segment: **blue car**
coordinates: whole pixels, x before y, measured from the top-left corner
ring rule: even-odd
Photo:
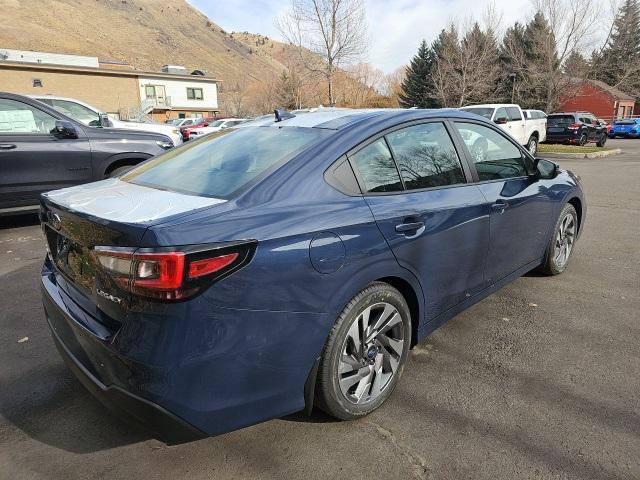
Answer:
[[[579,178],[549,161],[535,158],[497,127],[479,116],[456,110],[368,110],[324,109],[296,115],[284,112],[207,136],[155,157],[116,178],[43,194],[40,215],[48,247],[41,278],[45,314],[59,352],[86,387],[108,406],[141,423],[169,444],[217,434],[317,406],[339,419],[354,419],[372,412],[388,399],[399,381],[410,349],[444,322],[535,267],[554,275],[564,271],[585,222],[586,205]]]
[[[610,138],[622,137],[627,138],[640,138],[640,118],[630,119],[626,119],[618,120],[614,121],[610,132],[609,133]]]

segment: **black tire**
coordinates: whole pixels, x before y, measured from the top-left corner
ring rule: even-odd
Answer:
[[[330,332],[323,350],[319,367],[315,392],[316,404],[327,413],[338,419],[349,420],[361,417],[368,414],[379,407],[391,395],[401,376],[411,343],[411,321],[410,312],[406,301],[399,291],[386,283],[374,282],[365,288],[352,299],[340,314]],[[380,305],[381,301],[395,308],[402,320],[401,324],[396,327],[403,337],[402,353],[398,356],[396,368],[385,387],[379,392],[377,397],[364,403],[355,403],[346,396],[341,389],[339,382],[342,374],[339,373],[340,360],[343,356],[343,352],[348,340],[348,332],[363,311],[368,307]],[[361,370],[369,368],[363,356]],[[374,388],[372,383],[370,391]]]
[[[531,155],[535,157],[537,153],[538,149],[538,139],[535,135],[531,135],[527,143],[527,149]]]
[[[579,139],[579,143],[578,141],[579,146],[583,146],[587,144],[588,140],[588,137],[586,133],[582,133]]]
[[[596,144],[597,147],[604,147],[608,138],[606,134],[602,134],[601,138],[600,139]]]
[[[557,275],[565,271],[566,268],[570,259],[570,256],[574,249],[578,231],[578,219],[576,210],[571,204],[567,203],[563,208],[555,225],[545,253],[545,259],[539,270],[548,275]],[[566,259],[564,262],[560,263],[555,255],[556,251],[556,244],[559,230],[563,222],[567,215],[571,215],[573,218],[574,232],[570,250]]]
[[[112,178],[117,177],[125,173],[133,168],[135,166],[130,165],[127,165],[116,168],[108,173],[105,177],[108,178]]]

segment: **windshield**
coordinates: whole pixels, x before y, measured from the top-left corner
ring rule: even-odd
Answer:
[[[211,123],[209,123],[209,127],[216,127],[220,126],[225,122],[221,120],[218,120]]]
[[[145,163],[120,178],[124,181],[136,184],[201,196],[221,198],[225,198],[271,167],[292,158],[299,151],[329,134],[330,131],[311,128],[288,128],[255,127],[239,129],[225,129],[176,149],[171,150]]]
[[[575,119],[573,115],[552,115],[547,117],[547,122],[548,126],[555,126],[560,125],[571,124],[575,122]]]
[[[623,120],[618,120],[614,122],[614,125],[632,125],[636,123],[634,120],[630,119],[627,119]]]
[[[489,120],[491,120],[493,113],[495,109],[491,108],[478,108],[470,107],[468,108],[464,108],[461,110],[471,113],[482,116]]]
[[[54,99],[50,99],[49,101],[52,107],[69,117],[84,124],[85,125],[95,127],[100,125],[100,121],[98,113],[95,111],[78,103],[66,100]]]
[[[173,120],[168,120],[164,123],[171,125],[176,126],[180,125],[183,121],[183,119],[171,119]]]

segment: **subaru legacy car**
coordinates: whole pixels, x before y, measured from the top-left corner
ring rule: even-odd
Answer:
[[[584,224],[586,207],[579,178],[551,162],[534,158],[496,125],[479,116],[456,110],[361,110],[323,109],[296,115],[285,112],[217,132],[157,156],[117,178],[43,194],[40,213],[48,250],[41,277],[45,315],[61,355],[89,390],[110,407],[141,422],[167,442],[179,442],[221,433],[317,406],[339,419],[354,419],[372,412],[387,400],[398,383],[410,348],[447,320],[534,268],[551,275],[564,272]]]

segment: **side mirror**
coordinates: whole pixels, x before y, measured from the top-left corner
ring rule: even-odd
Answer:
[[[500,125],[505,124],[509,121],[508,120],[506,117],[500,117],[494,120],[495,123]]]
[[[559,166],[555,163],[545,159],[540,158],[536,158],[534,163],[536,174],[538,178],[545,179],[552,179],[558,176],[559,170]]]
[[[78,138],[78,132],[75,126],[70,122],[57,120],[55,126],[53,133],[59,136],[66,138],[70,138],[74,139]]]
[[[104,113],[100,113],[99,116],[99,122],[101,127],[113,127],[113,123],[109,117],[108,114]]]

